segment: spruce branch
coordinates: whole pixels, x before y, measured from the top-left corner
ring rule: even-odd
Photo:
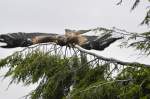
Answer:
[[[84,90],[79,91],[75,93],[71,96],[69,97],[72,97],[77,94],[80,93],[88,91],[94,88],[97,88],[105,85],[110,84],[117,82],[126,82],[133,81],[133,79],[127,79],[123,80],[118,80],[108,81],[103,83],[97,84],[99,85],[92,86],[88,88],[87,88]]]

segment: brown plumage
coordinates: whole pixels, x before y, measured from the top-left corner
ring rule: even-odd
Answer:
[[[32,43],[35,44],[41,43],[52,42],[56,42],[57,40],[56,36],[37,36],[33,38],[32,39]]]
[[[80,32],[66,32],[65,35],[67,39],[67,42],[70,44],[75,44],[82,45],[87,42],[87,38],[79,33]]]

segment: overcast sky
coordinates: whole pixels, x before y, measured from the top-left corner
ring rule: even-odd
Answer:
[[[142,2],[140,6],[138,6],[138,8],[131,12],[130,9],[132,5],[134,0],[122,0],[125,1],[121,4],[123,5],[116,6],[116,3],[120,1],[118,0],[0,0],[0,33],[21,32],[39,32],[60,33],[64,33],[64,29],[66,28],[75,29],[86,29],[98,27],[103,27],[110,28],[115,26],[116,27],[130,31],[135,32],[142,32],[147,30],[149,29],[145,26],[139,26],[140,23],[144,17],[146,8],[146,3]],[[26,87],[22,87],[23,85],[21,84],[17,85],[13,85],[6,91],[7,86],[9,82],[9,79],[5,79],[7,80],[0,81],[0,99],[17,99],[25,95],[34,88],[34,86]],[[135,58],[136,53],[132,50],[120,49],[114,45],[118,44],[116,43],[115,43],[103,52],[100,52],[100,54],[110,57],[114,57],[119,59],[137,61],[144,62],[148,63],[148,58]],[[1,49],[0,47],[0,58],[3,58],[9,55],[13,52],[19,49]],[[3,74],[3,70],[0,74],[1,75]],[[134,58],[131,57],[134,56]]]

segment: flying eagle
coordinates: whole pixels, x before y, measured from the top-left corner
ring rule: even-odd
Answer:
[[[84,48],[89,50],[92,49],[99,50],[103,50],[107,47],[112,43],[119,39],[121,39],[121,37],[116,38],[112,37],[111,38],[111,34],[107,34],[101,37],[97,36],[91,36],[81,35],[87,32],[92,31],[90,30],[80,30],[78,31],[66,29],[64,35],[61,35],[53,33],[25,33],[21,32],[15,33],[1,34],[0,37],[0,42],[8,44],[4,46],[0,46],[0,47],[5,48],[25,47],[27,47],[36,44],[43,43],[54,42],[59,45],[62,46],[68,46],[77,44]]]

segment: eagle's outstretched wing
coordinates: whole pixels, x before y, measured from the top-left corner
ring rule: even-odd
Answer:
[[[17,32],[19,33],[15,33],[1,34],[0,37],[0,42],[6,43],[8,45],[2,46],[0,47],[5,48],[9,48],[22,47],[26,47],[37,43],[41,43],[40,42],[36,42],[37,37],[38,38],[43,39],[47,39],[44,37],[51,37],[56,35],[58,34],[48,33],[29,33]]]
[[[99,50],[103,50],[111,45],[111,44],[120,39],[122,39],[122,37],[112,38],[108,38],[104,40],[105,39],[102,40],[101,38],[93,36],[90,36],[86,38],[88,38],[92,41],[90,41],[80,46],[82,47],[89,50],[92,49]],[[93,40],[91,40],[92,38]],[[96,38],[97,38],[97,39],[96,40]]]
[[[57,43],[57,44],[62,46],[66,45],[67,46],[69,42],[67,41],[70,41],[66,35],[62,35],[51,33],[26,33],[18,32],[20,33],[16,33],[4,34],[0,35],[0,42],[3,42],[7,44],[6,46],[0,46],[0,47],[5,48],[10,48],[21,47],[25,47],[36,44],[41,43],[53,42]],[[110,33],[105,35],[101,37],[97,36],[86,36],[84,35],[75,37],[75,40],[78,37],[82,39],[86,39],[86,42],[85,42],[81,44],[75,43],[76,44],[77,44],[86,49],[105,50],[104,49],[106,48],[111,44],[117,40],[122,38],[117,38],[111,37]],[[76,32],[74,33],[76,33],[80,32],[78,31]],[[81,32],[85,32],[87,31],[83,31]],[[74,40],[74,38],[72,39],[70,40]],[[70,42],[73,43],[75,42]]]

